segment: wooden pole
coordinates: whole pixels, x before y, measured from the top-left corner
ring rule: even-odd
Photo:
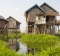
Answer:
[[[59,33],[59,24],[58,26],[58,35]]]
[[[50,35],[51,33],[51,24],[50,26]]]
[[[46,33],[46,24],[45,26],[45,35]]]
[[[4,27],[6,36],[7,41],[8,43],[8,27],[7,29],[8,24],[8,22]]]
[[[27,26],[26,31],[27,35],[29,32],[28,23],[27,21]]]
[[[37,27],[35,23],[34,25],[34,34],[36,34],[36,27]]]

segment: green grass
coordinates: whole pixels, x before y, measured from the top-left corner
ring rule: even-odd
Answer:
[[[60,56],[60,38],[56,36],[44,34],[25,34],[24,36],[23,34],[20,40],[22,42],[26,44],[28,48],[33,48],[35,52],[34,51],[34,56]],[[29,55],[28,53],[27,56],[33,56],[32,53],[32,51]],[[37,49],[39,50],[36,50]]]
[[[0,56],[23,56],[18,54],[16,52],[7,48],[7,43],[1,40],[0,41]]]

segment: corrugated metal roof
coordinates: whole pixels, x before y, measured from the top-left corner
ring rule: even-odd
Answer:
[[[42,7],[42,6],[46,5],[50,8],[56,12],[59,12],[57,11],[49,5],[47,3],[43,3],[40,7],[44,10]]]
[[[7,21],[7,19],[0,15],[0,19]]]
[[[26,11],[24,12],[27,13],[28,12],[35,7],[39,8],[41,11],[45,12],[43,9],[36,4],[30,8]]]
[[[13,19],[20,24],[21,24],[21,23],[11,16],[10,16],[6,19],[12,18]],[[9,20],[8,19],[8,21],[9,21]]]

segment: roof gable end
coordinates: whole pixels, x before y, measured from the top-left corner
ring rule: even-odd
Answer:
[[[44,10],[36,4],[35,5],[26,11],[25,13],[27,13],[31,10],[36,7],[42,11],[43,13],[44,11]]]
[[[20,22],[13,18],[13,17],[10,16],[6,19],[12,18],[13,19],[20,24],[22,24]]]
[[[41,7],[46,5],[47,6],[54,11],[58,13],[56,10],[46,3],[44,3],[39,7],[43,8]]]

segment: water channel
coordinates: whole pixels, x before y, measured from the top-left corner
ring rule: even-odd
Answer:
[[[26,54],[27,52],[27,46],[24,44],[20,42],[19,45],[20,48],[18,52],[16,53],[21,54]]]

